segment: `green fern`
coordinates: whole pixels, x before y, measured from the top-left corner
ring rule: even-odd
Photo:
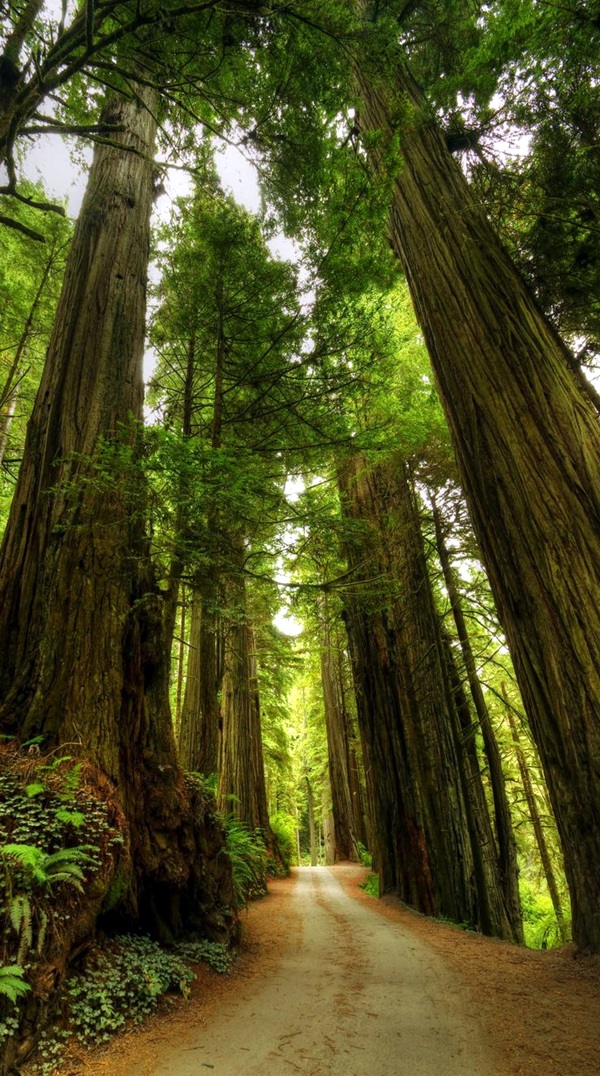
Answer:
[[[15,857],[23,869],[32,888],[40,886],[50,886],[60,882],[67,882],[82,891],[81,883],[84,879],[83,868],[93,863],[92,857],[88,854],[88,850],[93,850],[93,846],[85,845],[72,848],[61,849],[54,853],[48,854],[36,846],[23,844],[6,844],[0,848],[1,855]]]
[[[22,968],[17,965],[0,966],[0,996],[6,997],[13,1003],[31,989],[29,985],[24,981],[23,977],[24,973]]]
[[[18,966],[23,964],[27,953],[32,946],[33,936],[32,922],[33,918],[33,910],[28,894],[20,893],[10,899],[8,907],[9,918],[12,926],[19,937],[19,947],[17,957]]]
[[[230,814],[224,821],[226,836],[226,851],[231,861],[235,896],[238,906],[245,906],[248,899],[266,893],[266,873],[267,859],[264,839],[261,830],[253,830]]]

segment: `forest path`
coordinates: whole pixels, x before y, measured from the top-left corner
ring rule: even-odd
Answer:
[[[158,1055],[150,1071],[153,1076],[190,1076],[213,1070],[216,1076],[280,1076],[297,1073],[303,1076],[448,1076],[487,1076],[494,1070],[477,1022],[460,1000],[461,988],[440,957],[409,931],[347,895],[335,875],[351,868],[297,868],[296,884],[278,910],[277,930],[288,940],[282,960],[268,977],[242,985],[239,994],[226,998],[205,1028],[189,1031],[189,1039]],[[135,1076],[139,1070],[135,1064],[127,1068],[123,1076]]]

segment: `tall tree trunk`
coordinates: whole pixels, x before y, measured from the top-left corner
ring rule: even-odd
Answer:
[[[175,714],[175,725],[176,735],[177,737],[181,721],[181,712],[183,697],[183,690],[185,670],[185,643],[187,604],[187,595],[184,587],[181,596],[180,609],[179,636],[177,652],[177,668],[176,691]]]
[[[231,546],[236,556],[237,573],[229,582],[229,621],[225,647],[225,660],[222,695],[222,729],[219,798],[221,810],[232,813],[252,829],[261,828],[268,848],[275,852],[275,840],[269,821],[263,756],[254,636],[247,612],[245,581],[243,576],[244,548],[241,539],[234,539]]]
[[[348,705],[348,691],[353,689],[347,685],[347,677],[352,677],[352,671],[346,649],[339,646],[337,652],[338,664],[337,677],[340,693],[340,700],[342,709],[347,718],[347,726],[349,738],[349,781],[354,823],[354,830],[360,843],[366,848],[370,848],[370,822],[368,818],[364,787],[365,783],[364,771],[362,760],[359,756],[359,738]]]
[[[159,95],[138,86],[130,100],[115,97],[104,109],[102,120],[117,127],[110,145],[97,145],[82,211],[75,232],[43,377],[29,424],[23,460],[1,554],[0,585],[0,719],[4,728],[26,737],[42,733],[46,743],[75,743],[118,787],[130,829],[133,869],[126,900],[131,914],[167,937],[181,930],[186,918],[198,919],[215,898],[233,904],[226,862],[215,869],[209,900],[200,857],[193,852],[199,793],[190,793],[178,765],[168,703],[168,657],[164,647],[162,605],[150,568],[144,529],[144,491],[136,465],[143,396],[142,365],[153,170],[152,157]]]
[[[305,779],[307,791],[307,807],[309,831],[309,835],[310,857],[311,867],[315,867],[318,863],[317,856],[317,843],[314,804],[314,796],[312,786],[308,775],[305,775]]]
[[[336,864],[336,853],[335,836],[334,819],[332,813],[323,813],[323,827],[325,850],[325,865],[330,866]]]
[[[187,544],[190,538],[188,523],[189,513],[189,502],[192,495],[188,477],[184,474],[179,477],[177,485],[177,505],[175,517],[173,549],[169,569],[166,592],[164,596],[165,642],[167,650],[171,653],[176,620],[179,591],[185,565]],[[181,421],[181,433],[184,440],[189,440],[192,434],[193,390],[195,363],[196,339],[195,332],[192,330],[188,342],[186,371],[184,379],[183,402]]]
[[[517,851],[501,758],[489,713],[478,676],[461,600],[445,539],[440,510],[433,500],[433,515],[437,548],[470,689],[483,739],[485,753],[488,764],[494,807],[495,827],[499,858],[499,867],[505,905],[517,941],[524,942],[518,882]]]
[[[567,941],[569,936],[561,900],[541,817],[536,800],[527,762],[522,748],[518,731],[514,716],[508,702],[504,685],[502,685],[502,694],[504,698],[506,715],[509,723],[514,744],[519,771],[543,871],[554,910],[560,937],[563,943]]]
[[[322,608],[320,659],[326,731],[328,748],[328,762],[331,792],[333,824],[333,862],[358,859],[358,840],[354,825],[354,817],[350,783],[350,750],[348,730],[348,718],[343,708],[338,678],[339,665],[329,622],[329,611],[325,601]]]
[[[218,773],[219,763],[221,711],[219,701],[223,672],[220,656],[219,634],[221,630],[216,608],[217,583],[211,576],[198,581],[192,593],[192,610],[190,626],[189,651],[186,682],[179,731],[179,751],[183,767],[207,775]]]
[[[400,132],[401,159],[394,183],[390,223],[391,242],[403,264],[440,390],[476,532],[547,781],[561,839],[573,905],[573,935],[580,948],[600,951],[600,578],[600,433],[597,414],[574,374],[565,347],[541,313],[471,193],[417,87],[399,57],[392,77],[375,74],[367,60],[356,74],[361,96],[360,123],[369,136],[366,146],[376,168],[389,168],[393,142]]]
[[[370,469],[359,459],[353,459],[340,472],[346,514],[366,527],[355,549],[349,546],[349,563],[355,567],[355,589],[346,596],[347,623],[357,684],[357,702],[376,836],[375,849],[381,892],[395,888],[403,899],[427,914],[441,914],[503,937],[513,937],[498,890],[484,874],[480,848],[475,849],[479,871],[472,855],[477,836],[472,804],[466,801],[451,696],[447,685],[441,639],[422,542],[418,509],[402,460]]]
[[[219,766],[221,713],[219,705],[219,696],[223,673],[219,641],[221,630],[218,611],[222,557],[219,534],[219,512],[214,506],[209,509],[207,528],[209,547],[204,551],[211,559],[210,566],[195,585],[196,617],[193,623],[195,653],[190,653],[190,687],[185,696],[180,733],[180,751],[184,766],[207,775],[218,773]],[[223,326],[223,289],[220,281],[217,291],[219,315],[215,354],[213,407],[210,428],[211,445],[214,450],[220,448],[223,422],[223,389],[227,352]],[[188,429],[191,433],[191,419],[193,407],[194,345],[189,351],[184,400],[184,417],[188,415]]]

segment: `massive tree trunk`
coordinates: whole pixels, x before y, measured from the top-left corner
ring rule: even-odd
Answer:
[[[343,707],[342,696],[339,683],[339,665],[337,652],[329,619],[329,611],[324,601],[322,611],[320,659],[328,753],[328,759],[333,821],[333,862],[358,859],[358,836],[355,829],[350,777],[351,760],[348,716]]]
[[[566,872],[572,896],[574,940],[585,949],[600,950],[600,582],[600,436],[598,416],[574,374],[566,349],[537,307],[470,191],[417,87],[400,61],[392,77],[378,77],[366,64],[356,73],[361,95],[360,120],[375,167],[389,167],[393,142],[400,133],[400,156],[390,217],[390,239],[403,265],[432,362],[452,434],[462,480],[499,613],[513,657],[519,685],[543,765],[564,850]]]
[[[371,469],[356,458],[339,470],[346,514],[366,528],[354,548],[348,544],[349,561],[355,568],[355,590],[346,592],[347,623],[357,685],[357,702],[375,832],[375,851],[382,891],[393,889],[407,902],[427,914],[442,914],[499,936],[513,938],[489,859],[482,854],[479,842],[485,818],[478,818],[476,800],[470,800],[457,738],[456,716],[452,711],[452,694],[447,685],[441,639],[424,553],[417,504],[401,460]]]
[[[164,645],[162,602],[151,571],[144,531],[144,484],[136,465],[143,396],[142,365],[153,172],[152,157],[159,95],[139,86],[129,100],[114,98],[105,108],[102,121],[117,126],[111,144],[97,146],[81,214],[76,229],[44,372],[27,435],[25,453],[3,545],[0,578],[0,718],[4,729],[27,737],[42,733],[46,745],[67,742],[92,760],[118,788],[130,829],[133,869],[126,900],[129,913],[166,937],[181,930],[185,918],[200,922],[212,899],[233,903],[225,856],[212,877],[204,880],[200,856],[195,854],[198,796],[185,782],[177,760],[168,703],[168,657]]]

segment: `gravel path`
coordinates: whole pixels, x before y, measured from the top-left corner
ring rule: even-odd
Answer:
[[[335,876],[341,869],[299,868],[296,883],[279,914],[284,920],[276,925],[288,940],[284,958],[270,976],[241,985],[240,992],[226,999],[205,1028],[189,1030],[189,1038],[158,1052],[150,1071],[153,1076],[195,1076],[212,1070],[216,1076],[277,1076],[298,1073],[304,1076],[492,1076],[493,1064],[475,1017],[468,1010],[455,978],[435,952],[402,926],[384,919],[376,910],[347,896]],[[134,1076],[141,1071],[135,1063],[122,1070],[124,1076]]]

